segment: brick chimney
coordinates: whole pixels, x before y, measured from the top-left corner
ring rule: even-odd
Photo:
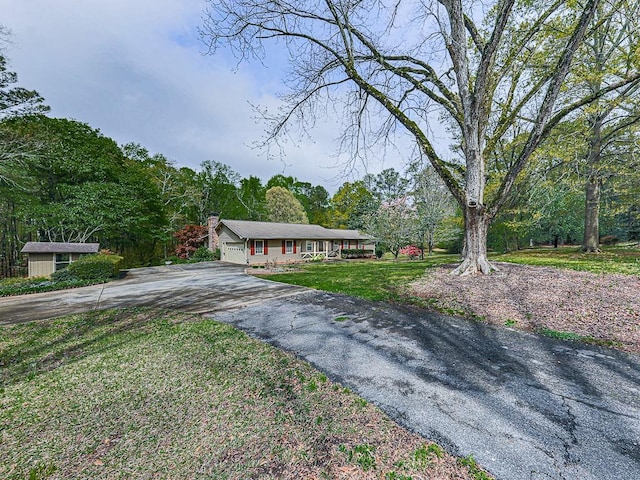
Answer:
[[[218,236],[215,230],[219,222],[219,218],[217,214],[213,214],[208,217],[208,230],[209,236],[208,247],[210,251],[214,252],[218,248],[219,240]]]

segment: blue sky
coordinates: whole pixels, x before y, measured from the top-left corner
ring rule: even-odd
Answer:
[[[278,58],[266,59],[267,67],[257,64],[243,65],[234,73],[235,60],[223,51],[213,57],[203,55],[205,48],[198,38],[197,28],[200,24],[205,3],[201,0],[0,0],[1,24],[13,31],[12,44],[6,52],[12,70],[18,73],[21,86],[38,91],[52,108],[51,116],[71,118],[88,123],[119,143],[138,142],[152,153],[162,153],[178,165],[196,169],[203,160],[215,160],[229,165],[242,176],[257,175],[265,180],[277,173],[296,176],[301,180],[323,185],[333,192],[344,180],[350,180],[365,172],[361,170],[342,177],[341,160],[331,156],[336,149],[337,123],[335,119],[320,119],[310,138],[297,145],[288,145],[285,159],[267,160],[263,152],[250,148],[252,144],[264,135],[264,126],[255,120],[250,104],[273,108],[279,104],[275,93],[283,91],[281,68],[277,67]],[[401,170],[401,164],[387,163],[368,167],[372,173],[391,166]]]

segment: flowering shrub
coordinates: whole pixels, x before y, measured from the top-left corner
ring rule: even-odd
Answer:
[[[399,254],[407,256],[411,259],[413,259],[420,258],[422,254],[422,250],[414,245],[408,245],[399,250]]]

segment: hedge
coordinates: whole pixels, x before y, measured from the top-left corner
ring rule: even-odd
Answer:
[[[343,249],[341,252],[341,257],[348,259],[365,258],[369,258],[375,256],[374,250],[354,249]]]
[[[96,254],[83,256],[79,259],[69,264],[67,268],[68,274],[73,276],[78,279],[83,280],[104,280],[116,276],[119,272],[119,266],[123,257],[115,255]]]

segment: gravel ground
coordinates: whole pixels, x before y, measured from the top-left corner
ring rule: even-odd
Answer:
[[[455,265],[448,265],[431,270],[409,286],[409,294],[425,299],[436,308],[445,312],[470,316],[491,324],[504,325],[531,331],[549,329],[559,332],[569,332],[585,337],[589,337],[628,352],[640,353],[640,277],[615,274],[598,274],[554,268],[503,263],[494,263],[500,270],[489,276],[450,276]]]

